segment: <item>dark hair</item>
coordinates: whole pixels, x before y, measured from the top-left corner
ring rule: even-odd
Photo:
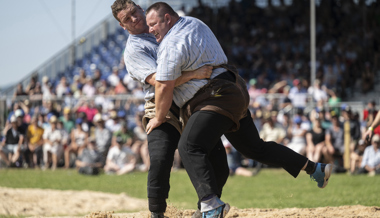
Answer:
[[[131,5],[135,5],[133,6],[137,5],[131,0],[116,0],[111,7],[113,16],[114,16],[116,20],[120,21],[117,16],[119,12],[125,9],[126,9],[126,8],[128,4]]]
[[[152,5],[146,10],[146,14],[153,10],[157,12],[160,19],[163,19],[166,13],[174,17],[176,17],[178,18],[179,16],[174,10],[171,6],[164,2],[157,2]]]

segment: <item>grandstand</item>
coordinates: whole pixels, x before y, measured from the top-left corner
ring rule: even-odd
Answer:
[[[230,62],[238,66],[240,75],[246,80],[249,87],[252,101],[251,110],[265,112],[264,117],[271,111],[281,111],[295,116],[301,109],[306,115],[317,109],[340,113],[341,106],[350,107],[363,120],[364,116],[363,112],[367,103],[372,100],[379,104],[380,80],[380,58],[379,23],[377,15],[380,5],[379,1],[337,1],[317,0],[317,78],[323,87],[317,89],[326,96],[321,100],[313,96],[314,85],[310,83],[309,1],[259,0],[255,1],[245,0],[238,1],[230,0],[221,0],[186,1],[172,0],[167,2],[177,10],[200,19],[212,29],[219,40]],[[116,67],[121,82],[128,75],[123,62],[123,50],[129,35],[119,25],[117,21],[110,15],[89,31],[75,40],[75,46],[69,46],[60,51],[18,83],[27,88],[34,79],[43,86],[49,80],[48,86],[42,88],[48,89],[48,97],[41,94],[39,98],[23,92],[15,95],[17,85],[3,91],[0,101],[1,125],[2,129],[13,112],[12,104],[19,100],[29,99],[35,108],[43,106],[45,100],[52,100],[60,106],[57,112],[61,116],[64,107],[75,108],[82,97],[94,100],[96,96],[89,97],[80,92],[77,96],[71,89],[66,96],[57,97],[55,91],[62,77],[66,78],[66,83],[72,85],[83,69],[86,76],[93,78],[95,70],[101,71],[102,91],[96,86],[96,94],[107,94],[112,106],[112,110],[123,111],[127,117],[131,128],[136,126],[135,115],[142,109],[141,101],[131,101],[137,99],[142,100],[143,96],[141,86],[125,83],[120,85],[121,95],[114,91],[116,85],[110,85],[108,79]],[[144,8],[157,1],[150,1],[135,1]],[[283,100],[289,98],[292,102],[288,107],[282,107]],[[296,105],[297,99],[304,100],[302,104]],[[364,13],[353,13],[361,9]],[[288,97],[286,90],[291,90]],[[102,111],[108,116],[108,111]],[[301,89],[295,88],[300,84]]]

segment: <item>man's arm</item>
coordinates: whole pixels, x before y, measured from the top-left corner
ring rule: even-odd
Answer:
[[[151,119],[147,125],[146,129],[148,134],[155,128],[159,126],[166,121],[166,116],[171,106],[173,98],[173,91],[175,86],[176,80],[171,80],[167,81],[156,81],[155,90],[155,98],[156,110],[156,114],[155,118]]]
[[[205,65],[198,69],[193,71],[183,71],[181,76],[175,80],[175,86],[176,87],[185,83],[192,79],[201,79],[210,78],[210,75],[211,77],[213,67]],[[153,86],[157,85],[156,84],[156,79],[155,81],[156,75],[156,73],[153,73],[147,77],[145,81]]]
[[[373,132],[376,127],[379,126],[380,122],[380,111],[379,111],[376,116],[370,127],[368,129],[363,136],[363,140],[364,138],[367,142],[368,143],[370,142],[373,135]]]

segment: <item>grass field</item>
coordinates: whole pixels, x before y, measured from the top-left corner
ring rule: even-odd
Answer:
[[[365,176],[351,176],[344,174],[333,174],[328,185],[325,189],[321,189],[317,188],[316,182],[311,181],[306,173],[302,172],[296,180],[283,170],[277,169],[264,169],[255,177],[248,178],[239,176],[229,177],[223,193],[222,200],[228,202],[233,206],[240,208],[290,208],[294,207],[303,208],[350,205],[380,206],[379,196],[380,190],[380,176],[371,177]],[[37,170],[13,169],[6,170],[2,169],[0,172],[0,186],[4,187],[21,188],[34,188],[68,190],[89,190],[112,193],[119,193],[124,192],[130,196],[143,199],[146,199],[146,183],[147,173],[134,173],[122,176],[107,175],[93,176],[83,176],[72,170],[41,171]],[[197,200],[195,192],[185,171],[181,171],[173,172],[171,178],[171,190],[168,202],[172,205],[180,208],[189,209],[195,209]]]

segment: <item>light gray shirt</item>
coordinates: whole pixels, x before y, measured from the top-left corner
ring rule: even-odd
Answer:
[[[129,35],[124,53],[124,59],[127,70],[131,78],[135,80],[140,82],[143,86],[144,92],[146,93],[145,98],[146,102],[154,97],[154,92],[155,88],[150,84],[145,82],[146,78],[150,75],[156,72],[157,64],[156,65],[158,44],[155,38],[152,34],[146,33],[135,35]]]
[[[156,81],[167,81],[174,80],[181,76],[181,71],[193,71],[205,65],[217,66],[223,64],[227,64],[228,60],[215,36],[208,26],[198,19],[190,17],[181,17],[172,28],[168,32],[160,44],[158,49],[157,58],[157,68]],[[181,107],[196,94],[198,90],[207,84],[207,79],[202,79],[200,80],[194,79],[174,88],[173,97],[174,102],[180,107]],[[211,79],[226,71],[224,68],[219,68],[214,70],[211,76]]]

